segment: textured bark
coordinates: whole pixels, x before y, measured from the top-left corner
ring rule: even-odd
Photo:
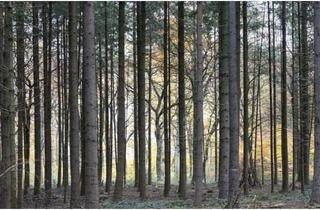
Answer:
[[[124,181],[125,161],[126,156],[125,152],[126,146],[125,126],[125,68],[124,64],[125,60],[125,28],[125,2],[119,2],[118,30],[118,34],[119,52],[118,57],[119,61],[118,65],[119,71],[117,96],[118,108],[117,130],[118,148],[118,160],[115,186],[113,198],[114,201],[118,201],[122,198]]]
[[[271,14],[270,6],[270,2],[268,2],[268,61],[269,81],[269,86],[270,110],[270,155],[270,165],[271,181],[271,192],[274,192],[274,168],[273,147],[274,142],[273,123],[273,101],[272,92],[273,94],[272,85],[272,63],[271,44],[271,29],[270,12]]]
[[[12,22],[12,7],[10,2],[5,2],[4,5],[5,8],[4,29],[3,68],[1,84],[5,87],[2,91],[1,99],[1,105],[3,108],[1,111],[1,131],[2,153],[2,165],[3,171],[7,170],[8,168],[14,166],[10,171],[2,177],[1,186],[1,204],[0,204],[2,208],[16,208],[16,170],[15,149],[15,137],[14,118],[15,114],[14,109],[14,87],[13,80],[14,76],[12,60],[12,43],[13,39]]]
[[[314,166],[313,184],[312,186],[311,201],[313,202],[320,203],[320,109],[319,111],[320,103],[320,2],[314,2],[314,47],[315,55],[314,59],[315,67],[314,72],[315,70],[315,76],[314,80],[315,90],[315,138],[314,143],[315,147]]]
[[[277,151],[277,96],[276,85],[277,81],[276,70],[276,49],[275,40],[276,42],[275,35],[275,15],[276,17],[274,6],[275,2],[272,2],[273,20],[272,19],[273,25],[272,23],[273,29],[273,34],[272,32],[273,38],[272,37],[273,42],[272,47],[273,47],[272,51],[273,51],[272,59],[273,67],[273,133],[274,131],[273,138],[273,151],[274,175],[274,184],[277,184],[278,182],[278,170]]]
[[[146,195],[146,189],[145,185],[146,181],[145,178],[146,174],[145,163],[145,38],[146,16],[146,8],[145,2],[138,2],[137,5],[138,14],[137,17],[137,39],[138,43],[137,44],[138,63],[138,117],[139,153],[139,185],[140,195],[141,199],[145,199]]]
[[[112,173],[112,144],[110,136],[110,129],[109,131],[110,124],[110,120],[109,116],[110,110],[109,112],[110,107],[109,100],[109,75],[108,66],[109,60],[108,55],[109,49],[108,45],[109,43],[108,22],[107,6],[107,2],[105,2],[105,17],[106,15],[105,22],[105,63],[106,67],[105,80],[106,108],[106,125],[105,129],[106,149],[106,192],[110,192]]]
[[[287,63],[286,56],[286,2],[282,2],[282,14],[281,18],[282,32],[282,59],[281,80],[281,144],[282,166],[282,192],[287,192],[288,190],[288,155],[287,134],[287,103],[286,70],[287,72],[286,65],[286,61]]]
[[[202,152],[204,136],[203,131],[203,86],[202,82],[203,68],[203,62],[202,39],[202,35],[203,13],[203,2],[197,2],[196,23],[196,67],[194,73],[194,98],[193,96],[194,102],[194,127],[193,152],[193,167],[194,171],[193,172],[195,184],[195,193],[194,202],[195,206],[199,206],[202,201],[202,195],[203,185],[202,181],[203,177]]]
[[[237,203],[237,198],[239,186],[239,175],[240,177],[239,168],[239,138],[240,130],[239,132],[240,106],[240,92],[239,94],[240,87],[240,83],[237,53],[237,19],[240,17],[237,17],[237,7],[236,2],[233,1],[228,3],[229,16],[228,21],[228,28],[229,34],[228,39],[229,47],[228,45],[229,55],[229,66],[228,64],[229,72],[229,107],[230,115],[229,113],[230,119],[230,148],[229,175],[229,186],[228,203],[230,207],[234,207]]]
[[[95,62],[94,34],[94,2],[84,2],[83,11],[84,16],[83,47],[84,74],[83,83],[83,89],[84,99],[83,103],[84,109],[84,122],[85,124],[84,129],[85,151],[86,149],[85,162],[85,197],[86,195],[85,204],[86,208],[100,208],[99,199],[97,165],[98,161],[97,154],[97,92],[96,85]]]
[[[164,191],[164,195],[166,198],[169,194],[170,190],[170,145],[169,134],[168,127],[169,129],[168,120],[168,48],[167,50],[168,44],[168,19],[167,21],[168,15],[168,2],[164,2],[164,27],[163,32],[164,30],[163,37],[163,51],[164,55],[163,62],[163,69],[164,73],[163,82],[163,114],[164,120],[163,118],[164,130],[164,134],[165,154],[164,156],[165,160],[165,176]]]
[[[152,183],[152,159],[151,155],[152,151],[151,140],[151,125],[152,127],[151,121],[152,115],[151,111],[152,89],[152,40],[152,32],[151,25],[150,23],[149,30],[149,71],[148,80],[149,86],[148,97],[149,101],[148,106],[148,185],[151,185]]]
[[[20,2],[17,6],[17,64],[17,71],[18,79],[17,77],[18,100],[18,160],[17,165],[18,163],[17,190],[17,208],[22,208],[23,196],[22,188],[23,182],[23,144],[24,134],[25,112],[25,84],[24,54],[25,47],[24,46],[24,14],[23,9],[24,3]]]
[[[67,198],[67,191],[69,179],[69,157],[68,153],[69,143],[69,118],[68,91],[68,73],[67,52],[67,37],[66,22],[66,18],[64,18],[63,23],[63,30],[62,34],[63,38],[63,102],[64,106],[63,110],[64,118],[64,137],[63,158],[63,191],[64,201],[66,204]]]
[[[137,112],[138,114],[137,108],[138,110],[137,103],[137,50],[137,46],[136,42],[137,42],[136,34],[137,30],[136,25],[136,12],[136,3],[134,3],[133,14],[133,41],[133,76],[134,88],[133,92],[134,96],[133,95],[134,111],[134,178],[134,186],[138,188],[139,172],[139,151],[138,140],[138,119]]]
[[[45,159],[45,181],[46,201],[46,205],[48,205],[50,201],[51,197],[51,193],[52,167],[51,163],[52,159],[51,152],[51,73],[49,68],[48,70],[48,32],[47,25],[48,7],[47,3],[43,3],[43,9],[42,13],[43,17],[43,60],[44,82],[44,96],[43,94],[44,100],[44,125]]]
[[[300,114],[301,118],[300,122],[301,138],[301,153],[302,161],[301,168],[303,175],[301,177],[305,185],[309,185],[309,156],[310,140],[309,131],[310,133],[309,122],[310,117],[309,114],[309,103],[308,82],[309,78],[308,61],[308,50],[307,35],[308,37],[307,28],[307,2],[301,2],[301,17],[300,15],[301,21],[301,52],[300,81]]]
[[[80,151],[80,138],[79,134],[80,132],[78,104],[78,74],[77,37],[77,25],[76,12],[77,2],[69,2],[69,85],[69,100],[70,110],[69,108],[70,116],[70,153],[71,175],[71,189],[70,208],[80,208],[79,202],[80,196],[80,176],[79,165]]]
[[[33,57],[34,91],[34,128],[34,145],[35,157],[34,155],[35,162],[34,185],[34,195],[39,195],[40,191],[41,179],[41,142],[41,107],[40,103],[41,103],[39,75],[39,42],[38,44],[39,36],[39,24],[38,5],[37,1],[32,3],[33,15],[33,25],[32,32],[33,36],[32,40],[33,44]]]
[[[103,144],[104,124],[104,118],[103,95],[103,83],[102,68],[102,45],[101,36],[99,33],[98,38],[98,51],[99,75],[99,82],[98,86],[99,90],[99,136],[98,143],[99,141],[98,152],[98,178],[99,186],[102,182],[102,178],[103,158]]]
[[[180,159],[179,164],[180,164],[179,171],[179,188],[180,198],[185,199],[186,197],[186,182],[187,178],[186,173],[186,142],[185,119],[185,81],[184,77],[185,73],[184,66],[184,2],[179,2],[178,5],[178,80],[179,82],[178,87],[179,105],[178,109],[179,109],[178,113],[179,127],[179,155]]]
[[[57,22],[57,26],[56,26],[58,30],[57,31],[57,78],[58,104],[58,168],[57,187],[60,188],[61,186],[62,166],[62,134],[62,108],[61,103],[62,105],[61,98],[61,80],[60,55],[60,35],[59,31],[60,29],[59,20],[59,16],[56,20]]]
[[[219,23],[219,46],[223,46],[219,48],[219,118],[220,134],[219,157],[219,181],[218,185],[219,189],[219,198],[224,199],[228,199],[229,175],[229,142],[230,138],[229,107],[229,100],[228,96],[229,92],[229,87],[228,54],[228,28],[227,24],[228,18],[228,4],[225,2],[220,2]]]
[[[249,190],[248,176],[249,154],[249,129],[248,108],[248,104],[249,84],[248,63],[248,46],[247,25],[247,2],[243,2],[243,99],[243,133],[244,145],[243,150],[244,148],[243,155],[243,184],[244,194],[248,196]]]

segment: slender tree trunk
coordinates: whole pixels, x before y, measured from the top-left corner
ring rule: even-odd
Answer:
[[[103,143],[104,123],[104,116],[103,97],[103,86],[102,79],[103,81],[102,72],[102,51],[101,36],[99,33],[98,42],[98,53],[99,73],[99,86],[98,84],[99,90],[99,135],[98,140],[99,138],[98,157],[98,178],[99,186],[102,182],[102,178],[103,158]]]
[[[59,32],[60,28],[59,21],[59,17],[57,17],[57,75],[58,79],[57,77],[58,100],[58,174],[57,181],[58,179],[57,186],[59,188],[61,187],[62,163],[62,113],[61,102],[62,104],[61,97],[61,77],[60,58],[60,37]]]
[[[138,9],[137,22],[138,24],[137,29],[138,39],[137,37],[138,43],[137,47],[138,55],[138,112],[139,146],[139,185],[140,195],[141,199],[145,199],[146,195],[145,178],[146,174],[145,173],[145,39],[146,15],[145,6],[146,8],[145,2],[137,2]]]
[[[67,198],[66,200],[69,177],[69,162],[68,158],[69,136],[69,115],[68,94],[68,78],[67,57],[67,38],[66,23],[66,19],[64,19],[63,22],[63,60],[64,66],[63,71],[64,69],[63,76],[63,92],[64,112],[64,138],[63,159],[63,177],[64,197],[64,201],[66,204]]]
[[[314,2],[314,45],[315,55],[314,59],[315,67],[314,72],[315,70],[315,76],[314,81],[315,87],[315,138],[314,143],[315,147],[314,166],[314,172],[312,190],[311,197],[311,201],[316,203],[320,203],[320,114],[319,110],[320,104],[320,2]]]
[[[229,141],[230,137],[229,108],[229,100],[228,96],[229,88],[229,83],[228,60],[228,29],[227,25],[228,21],[228,4],[225,2],[221,2],[219,12],[219,46],[223,47],[219,48],[219,122],[220,130],[219,159],[219,181],[218,185],[219,189],[219,198],[224,199],[228,199],[229,175]]]
[[[69,2],[69,84],[70,84],[69,88],[70,122],[70,148],[71,180],[71,193],[70,208],[80,208],[79,201],[80,197],[80,176],[79,165],[80,151],[80,138],[79,134],[80,132],[78,104],[78,66],[77,43],[77,27],[76,10],[77,2]]]
[[[168,10],[168,2],[164,2],[164,26],[163,41],[164,61],[163,59],[164,76],[163,83],[164,81],[163,96],[163,114],[164,118],[163,122],[164,126],[164,132],[165,154],[164,156],[165,160],[165,176],[164,191],[164,195],[166,198],[169,194],[170,188],[170,146],[168,128],[169,127],[168,122],[168,52],[167,48],[168,44],[168,20],[167,22],[168,14],[167,16]]]
[[[118,92],[118,100],[117,98],[118,106],[117,134],[118,146],[118,160],[116,177],[115,188],[113,198],[114,201],[118,201],[122,198],[123,188],[124,183],[125,159],[126,154],[125,153],[126,142],[125,129],[125,64],[124,66],[125,58],[125,50],[124,52],[125,46],[125,2],[119,2],[118,31],[119,55],[118,54],[119,63]]]
[[[268,58],[269,78],[269,88],[270,108],[270,153],[270,158],[271,180],[271,193],[275,192],[274,191],[274,163],[274,159],[273,154],[274,156],[274,150],[273,152],[274,146],[273,147],[274,142],[273,121],[273,106],[272,87],[272,64],[271,45],[271,32],[270,13],[271,13],[270,8],[270,2],[268,2]]]
[[[25,114],[25,81],[24,76],[25,78],[24,61],[24,14],[23,9],[24,3],[20,2],[17,6],[17,36],[17,71],[18,76],[17,80],[18,96],[18,163],[18,174],[17,179],[18,177],[17,184],[17,208],[22,208],[23,194],[22,190],[23,176],[23,136],[24,132]]]
[[[84,38],[83,42],[84,44],[83,48],[84,74],[83,88],[84,100],[83,104],[84,108],[84,120],[85,124],[84,137],[86,144],[85,151],[86,149],[85,164],[85,173],[86,177],[85,182],[85,193],[86,197],[85,204],[86,208],[100,208],[99,200],[99,196],[97,166],[97,121],[97,92],[96,85],[95,62],[94,35],[94,2],[84,2],[83,12],[84,16]]]
[[[307,2],[301,2],[301,57],[300,82],[301,96],[300,100],[301,108],[300,106],[301,124],[301,141],[302,139],[301,152],[303,162],[301,165],[303,173],[303,181],[305,185],[309,185],[309,149],[310,141],[309,130],[310,132],[309,123],[310,118],[309,113],[309,102],[308,83],[309,79],[308,66],[308,46],[307,39],[308,35],[307,30]]]
[[[33,43],[33,63],[34,85],[34,140],[35,162],[34,185],[34,195],[39,195],[40,191],[41,179],[41,142],[41,107],[40,102],[41,104],[40,94],[39,69],[39,42],[38,44],[39,36],[39,20],[38,9],[39,3],[33,1],[32,5],[33,13],[33,26],[32,31],[33,37],[32,41]]]
[[[195,186],[195,193],[194,202],[195,206],[199,206],[202,201],[202,191],[203,185],[202,181],[203,177],[202,160],[202,152],[204,135],[203,132],[204,128],[203,127],[203,87],[202,83],[203,67],[203,62],[202,39],[202,35],[203,13],[203,2],[197,2],[197,10],[196,17],[197,21],[196,30],[196,61],[196,68],[194,72],[194,129],[193,152],[193,163]]]
[[[282,191],[287,193],[288,189],[288,158],[287,137],[287,98],[286,77],[286,61],[287,63],[286,56],[286,2],[282,2],[282,14],[281,18],[282,24],[282,61],[281,82],[281,144],[282,166]]]
[[[277,153],[277,110],[277,106],[276,81],[277,83],[276,78],[277,78],[276,73],[276,64],[275,47],[276,49],[275,40],[275,11],[274,6],[275,2],[272,2],[273,20],[272,19],[273,25],[273,39],[272,37],[273,42],[272,47],[273,45],[273,59],[272,57],[273,65],[273,119],[274,117],[273,124],[273,133],[274,131],[273,138],[273,155],[274,161],[273,159],[274,167],[274,184],[277,184],[278,182],[278,172]]]
[[[151,103],[152,97],[151,99],[152,93],[152,34],[151,25],[150,23],[149,30],[149,78],[148,76],[149,84],[148,98],[149,100],[148,107],[148,185],[151,185],[152,183],[152,158],[151,136],[151,125],[152,127],[151,120],[152,116],[151,109]]]
[[[186,179],[187,181],[186,172],[186,147],[185,114],[185,82],[184,77],[185,73],[184,66],[184,2],[179,2],[178,5],[178,79],[179,83],[178,87],[179,103],[179,109],[178,113],[179,121],[179,150],[180,154],[179,155],[180,159],[179,164],[180,162],[179,181],[179,188],[180,198],[185,199],[186,197]]]
[[[46,201],[46,205],[50,204],[51,194],[51,186],[52,168],[51,163],[52,159],[51,152],[51,72],[48,66],[48,32],[47,25],[48,7],[47,3],[43,3],[43,58],[44,80],[44,128],[45,146],[45,181]]]
[[[109,62],[108,57],[109,49],[108,45],[109,45],[108,21],[109,17],[107,13],[107,2],[105,2],[105,53],[105,66],[106,64],[105,80],[106,108],[106,125],[105,129],[106,147],[106,192],[110,192],[112,173],[112,141],[109,135],[110,131],[109,128],[110,124],[109,111],[110,106],[109,103],[109,75],[108,66]]]
[[[134,108],[134,172],[135,170],[134,175],[135,179],[134,184],[135,187],[138,187],[139,173],[139,155],[138,130],[138,118],[137,114],[138,110],[137,103],[137,55],[136,32],[137,31],[136,24],[136,3],[134,3],[133,10],[134,15],[133,24],[133,75],[134,89],[133,94],[134,94],[133,98]]]
[[[243,2],[243,94],[244,99],[243,104],[244,104],[243,111],[243,136],[244,140],[243,163],[243,184],[244,194],[248,196],[249,190],[248,180],[249,150],[249,141],[248,130],[249,126],[248,111],[248,102],[249,84],[248,63],[248,47],[247,26],[247,2]]]

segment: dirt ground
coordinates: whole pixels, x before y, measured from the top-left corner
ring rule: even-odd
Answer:
[[[139,195],[136,188],[129,186],[124,189],[124,193],[122,201],[115,203],[112,202],[112,193],[109,194],[104,192],[103,187],[101,189],[100,199],[102,208],[116,208],[120,209],[125,208],[152,208],[156,209],[163,208],[165,209],[170,208],[193,208],[193,201],[194,189],[192,185],[189,185],[187,189],[187,200],[179,200],[177,193],[177,186],[172,186],[170,196],[166,198],[163,197],[163,186],[151,185],[153,186],[147,186],[147,199],[143,201],[140,200]],[[307,190],[305,194],[301,194],[299,190],[291,191],[288,193],[280,193],[276,187],[275,193],[270,193],[270,186],[264,185],[265,186],[251,189],[249,196],[240,195],[238,199],[239,201],[239,208],[320,208],[320,205],[311,205],[309,202],[309,196],[310,190]],[[64,203],[63,189],[54,189],[51,201],[47,207],[45,204],[45,196],[43,192],[37,200],[32,196],[32,190],[30,190],[29,195],[25,197],[23,208],[69,208],[68,196]],[[204,190],[202,206],[199,208],[224,208],[226,205],[226,201],[218,199],[218,189],[216,185],[207,185]],[[84,208],[84,197],[81,201],[81,207]],[[280,186],[276,186],[278,187],[280,190]]]

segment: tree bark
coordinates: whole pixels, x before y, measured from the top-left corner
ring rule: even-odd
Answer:
[[[85,124],[84,129],[85,148],[86,152],[85,161],[85,177],[86,175],[85,184],[85,196],[86,194],[85,207],[88,208],[100,208],[99,200],[99,196],[97,166],[97,119],[97,92],[96,85],[95,62],[94,34],[94,19],[94,2],[84,2],[83,12],[84,16],[84,27],[83,52],[84,69],[83,88],[84,100],[83,104],[84,108],[84,120]]]
[[[80,129],[79,121],[78,100],[78,70],[77,39],[77,25],[76,10],[77,2],[69,2],[69,85],[69,100],[70,110],[69,108],[70,116],[70,148],[71,180],[71,193],[70,208],[79,208],[80,190],[80,176],[79,165],[80,151],[80,135],[79,137]]]
[[[314,49],[315,53],[314,62],[315,70],[314,68],[315,74],[314,82],[315,88],[315,138],[314,143],[315,147],[314,166],[313,185],[312,186],[311,201],[316,203],[320,203],[320,113],[319,109],[320,105],[320,3],[318,2],[314,2]]]
[[[125,153],[126,145],[125,126],[125,68],[124,64],[125,60],[125,50],[124,52],[125,46],[125,2],[119,2],[118,31],[119,54],[118,56],[119,62],[118,66],[119,70],[118,85],[118,93],[117,97],[118,107],[117,133],[118,145],[118,160],[116,177],[115,188],[113,198],[114,201],[118,201],[122,198],[124,181],[125,161],[126,154]]]
[[[230,138],[229,107],[229,100],[228,96],[229,90],[229,82],[228,59],[228,28],[227,24],[228,20],[228,4],[224,2],[220,2],[219,21],[219,46],[223,46],[219,48],[219,122],[220,130],[219,159],[219,181],[218,185],[219,189],[219,198],[224,199],[228,199],[229,175],[229,142]]]

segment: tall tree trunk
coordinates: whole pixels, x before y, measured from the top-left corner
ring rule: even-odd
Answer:
[[[197,2],[197,10],[196,17],[197,21],[196,28],[196,68],[194,72],[194,117],[194,129],[193,152],[193,167],[194,171],[193,171],[195,183],[195,193],[194,202],[195,206],[199,206],[202,201],[202,191],[203,185],[202,181],[203,177],[202,160],[202,152],[204,135],[203,132],[204,128],[203,127],[203,86],[202,82],[203,68],[203,62],[202,39],[202,35],[203,13],[203,2]]]
[[[60,37],[59,32],[60,28],[59,21],[59,17],[57,17],[57,62],[57,77],[58,101],[58,168],[57,187],[60,188],[61,186],[62,165],[62,134],[62,108],[61,103],[62,105],[61,96],[61,80],[60,55]]]
[[[229,200],[228,202],[230,207],[234,207],[237,203],[237,198],[239,183],[239,134],[240,102],[240,95],[239,91],[240,87],[240,83],[238,63],[237,52],[237,17],[237,9],[236,2],[229,2],[228,5],[229,14],[228,23],[228,28],[229,34],[228,39],[229,47],[229,63],[228,67],[229,71],[229,107],[230,115],[229,113],[230,119],[230,146],[229,179]]]
[[[273,39],[272,37],[273,42],[272,47],[273,45],[273,59],[272,57],[273,65],[273,124],[273,133],[274,131],[273,138],[273,155],[274,161],[273,159],[274,167],[274,184],[277,184],[278,182],[278,171],[277,152],[277,106],[276,81],[277,83],[276,77],[277,79],[276,72],[276,58],[275,51],[276,53],[275,36],[275,11],[274,6],[275,2],[272,2],[273,20],[272,19],[273,25]]]
[[[39,71],[39,45],[38,41],[39,39],[39,18],[38,9],[39,3],[33,1],[32,5],[33,13],[33,25],[32,32],[33,40],[32,38],[33,46],[33,63],[34,85],[34,140],[35,162],[34,185],[34,195],[40,195],[41,175],[41,141],[41,104],[40,106],[41,101],[40,96],[41,90],[40,92]]]
[[[179,109],[178,113],[179,127],[179,150],[180,154],[179,155],[180,159],[179,164],[180,162],[179,179],[179,188],[180,198],[185,199],[186,197],[186,182],[187,178],[186,173],[186,142],[185,119],[185,82],[184,77],[185,73],[184,66],[184,2],[179,2],[178,5],[178,79],[179,83],[178,87],[179,105],[178,109]]]
[[[319,110],[320,104],[320,2],[314,2],[314,46],[315,54],[314,61],[315,67],[314,72],[315,70],[315,76],[314,81],[315,87],[315,138],[314,143],[315,147],[314,166],[314,172],[312,190],[311,197],[311,201],[316,203],[320,203],[320,114]]]
[[[287,193],[288,189],[288,162],[287,129],[287,98],[286,77],[286,61],[287,63],[286,56],[286,2],[282,2],[282,14],[281,18],[282,32],[282,61],[281,82],[281,144],[282,166],[282,191]]]
[[[307,2],[301,2],[301,56],[300,79],[300,87],[301,91],[300,104],[301,104],[300,108],[301,122],[300,120],[301,126],[301,137],[302,143],[301,147],[302,163],[301,165],[303,173],[303,181],[305,185],[309,185],[309,149],[310,141],[309,130],[310,132],[309,123],[310,118],[309,113],[309,103],[308,82],[309,78],[308,67],[308,49],[307,36],[308,38],[307,29]]]
[[[103,143],[104,123],[104,116],[103,97],[103,84],[102,79],[103,81],[102,72],[102,49],[101,36],[99,33],[98,40],[98,53],[99,73],[99,85],[98,83],[99,91],[99,135],[98,139],[99,143],[98,150],[98,178],[99,186],[102,182],[102,178],[103,158]]]
[[[63,71],[64,69],[63,76],[63,93],[64,113],[64,138],[63,159],[63,177],[64,197],[65,204],[67,200],[66,200],[69,177],[69,162],[68,157],[69,137],[69,113],[68,108],[69,110],[68,101],[68,78],[67,57],[67,39],[66,22],[66,18],[64,18],[63,23],[63,60],[64,66]]]
[[[148,185],[151,185],[152,183],[152,158],[151,153],[152,155],[151,136],[151,125],[152,127],[151,120],[152,116],[151,109],[151,103],[152,97],[151,99],[152,93],[152,34],[151,25],[150,23],[149,30],[149,74],[148,78],[149,82],[148,100],[149,98],[148,109]]]
[[[105,66],[106,64],[105,80],[106,108],[106,125],[105,129],[106,149],[106,192],[110,191],[112,175],[112,141],[110,135],[109,136],[110,131],[109,126],[110,128],[110,123],[109,112],[110,114],[109,107],[110,109],[109,100],[109,72],[108,67],[109,59],[108,61],[109,46],[108,48],[109,43],[108,22],[109,17],[107,13],[107,2],[105,2],[105,53]]]
[[[51,194],[51,187],[52,167],[51,163],[52,159],[51,152],[51,69],[48,68],[48,32],[47,25],[48,7],[47,3],[43,3],[43,58],[44,80],[44,96],[43,94],[44,100],[44,127],[45,149],[45,181],[46,201],[46,205],[50,204]]]
[[[22,208],[23,195],[22,191],[23,173],[23,136],[24,132],[25,114],[25,81],[24,76],[25,78],[24,61],[24,14],[23,9],[24,3],[20,2],[17,6],[17,45],[17,72],[18,78],[17,76],[18,99],[18,163],[17,161],[18,166],[17,195],[17,208]]]
[[[138,38],[137,36],[138,43],[137,47],[138,61],[138,126],[139,132],[138,130],[139,138],[139,183],[140,197],[145,200],[146,195],[145,178],[146,174],[145,173],[146,169],[145,168],[145,35],[146,19],[146,15],[145,6],[146,8],[145,2],[137,2],[138,9],[137,7],[138,12],[137,19],[137,32]]]
[[[13,70],[12,51],[13,34],[12,27],[12,6],[10,2],[6,2],[5,5],[4,35],[3,62],[2,82],[3,87],[5,87],[2,91],[2,99],[1,104],[3,108],[1,111],[1,131],[2,153],[2,165],[3,171],[10,170],[3,175],[1,186],[1,207],[6,208],[16,208],[16,175],[15,144],[15,134],[14,119],[15,115],[14,108],[14,87],[13,80],[14,74]]]
[[[80,190],[80,176],[79,165],[80,151],[80,138],[79,134],[80,132],[78,104],[78,70],[77,39],[77,23],[76,12],[77,2],[69,2],[69,84],[70,84],[69,88],[70,122],[70,153],[71,175],[71,193],[70,208],[79,208]]]
[[[118,107],[117,131],[118,147],[118,160],[116,177],[115,188],[113,198],[116,202],[122,198],[124,181],[125,161],[125,149],[126,145],[125,126],[125,65],[125,50],[124,52],[125,46],[125,2],[119,2],[118,31],[118,35],[119,53],[118,57],[119,61],[118,66],[119,70],[118,85],[118,93],[117,97]]]
[[[86,197],[85,204],[86,208],[100,208],[99,200],[99,196],[97,166],[97,119],[97,96],[96,83],[95,64],[94,31],[95,31],[94,24],[94,2],[84,2],[83,12],[84,16],[84,25],[83,54],[84,68],[83,89],[84,99],[83,103],[84,109],[84,116],[85,127],[84,134],[86,155],[85,156],[85,177],[86,175],[85,184],[85,193]]]
[[[268,2],[268,58],[269,78],[269,88],[270,108],[270,153],[270,158],[271,180],[271,193],[274,192],[274,169],[274,156],[273,158],[274,153],[273,148],[274,150],[274,145],[273,147],[274,141],[273,122],[273,106],[272,87],[272,66],[271,43],[271,29],[270,12],[271,14],[270,6],[270,2]]]
[[[219,48],[219,124],[220,130],[219,159],[219,181],[218,185],[219,189],[219,198],[224,199],[228,199],[229,175],[229,141],[230,137],[229,108],[229,100],[228,96],[229,88],[229,83],[228,60],[228,13],[228,4],[225,2],[221,2],[219,12],[219,46],[223,47]]]
[[[249,190],[248,178],[249,152],[249,135],[248,130],[249,126],[248,111],[248,102],[249,84],[248,63],[248,47],[247,26],[247,2],[243,2],[243,95],[244,99],[243,104],[244,105],[243,110],[243,131],[244,145],[243,150],[244,148],[243,155],[243,184],[244,194],[248,196]]]
[[[295,2],[292,2],[292,25],[291,23],[292,31],[292,48],[293,50],[292,59],[292,106],[293,136],[293,162],[292,183],[292,190],[295,190],[296,175],[298,171],[297,172],[298,166],[298,149],[299,145],[298,145],[300,133],[299,132],[299,99],[298,86],[299,74],[298,70],[295,65],[296,60],[296,56],[295,35],[295,6]]]
[[[136,34],[137,30],[136,25],[136,3],[134,3],[133,10],[134,15],[133,22],[133,76],[134,88],[133,92],[134,96],[133,95],[134,111],[134,172],[134,181],[134,186],[138,188],[139,172],[139,159],[138,132],[138,118],[137,114],[138,110],[137,103],[137,54]]]
[[[163,112],[164,120],[163,118],[164,129],[164,133],[165,153],[164,157],[165,159],[165,176],[164,191],[164,195],[166,198],[169,194],[170,188],[170,147],[168,126],[168,52],[167,48],[168,44],[168,20],[167,22],[168,14],[168,2],[164,2],[164,21],[163,46],[164,56],[163,65],[164,77],[163,81],[164,85],[163,90]]]

